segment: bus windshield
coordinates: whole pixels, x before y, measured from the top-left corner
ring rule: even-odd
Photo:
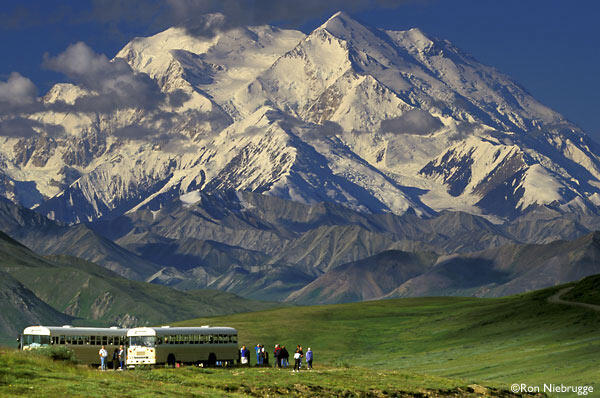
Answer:
[[[129,342],[130,346],[139,346],[150,347],[154,347],[156,338],[153,336],[131,336]]]
[[[50,336],[46,335],[25,335],[22,337],[23,341],[23,346],[49,345],[50,343]]]

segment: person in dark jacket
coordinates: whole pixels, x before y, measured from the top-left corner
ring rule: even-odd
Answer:
[[[265,363],[265,357],[266,351],[265,353],[264,347],[260,346],[258,354],[258,364],[259,366],[263,366]]]
[[[263,363],[264,366],[269,366],[269,354],[267,350],[262,345]]]
[[[114,352],[113,353],[112,361],[110,365],[110,369],[111,367],[114,371],[115,370],[117,369],[118,361],[118,348],[115,348]]]
[[[282,365],[285,369],[286,368],[289,366],[289,353],[284,345],[281,348],[281,353],[280,353],[282,360]]]
[[[274,367],[282,368],[281,367],[281,359],[282,359],[280,355],[281,353],[281,349],[278,344],[276,344],[274,350]]]

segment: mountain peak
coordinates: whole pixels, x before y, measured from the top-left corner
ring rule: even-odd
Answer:
[[[364,25],[357,21],[347,13],[343,11],[338,11],[329,18],[324,24],[320,26],[317,30],[324,29],[335,35],[339,32],[346,31],[353,31],[363,29],[368,29]]]
[[[337,19],[340,20],[353,20],[353,18],[348,14],[344,11],[342,11],[340,10],[333,14],[325,23],[326,24],[330,21]]]

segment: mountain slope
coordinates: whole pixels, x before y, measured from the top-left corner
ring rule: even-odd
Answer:
[[[41,300],[32,292],[7,273],[0,271],[0,331],[2,336],[7,336],[16,337],[26,326],[41,324],[54,325],[69,324],[73,318],[56,310]]]
[[[385,297],[429,296],[434,295],[467,295],[493,297],[515,294],[577,280],[587,276],[600,273],[600,233],[594,232],[573,241],[558,241],[541,245],[509,245],[466,255],[456,255],[438,259],[438,263],[428,271],[403,283]]]
[[[434,262],[437,256],[430,253],[410,253],[394,250],[380,252],[374,256],[340,266],[324,274],[309,284],[288,296],[287,300],[297,303],[308,304],[327,304],[344,302],[363,301],[379,298],[387,294],[406,281],[425,272]]]
[[[250,310],[252,308],[269,308],[271,304],[247,300],[225,292],[198,290],[185,293],[167,287],[124,279],[111,271],[87,261],[67,256],[41,257],[2,233],[0,237],[0,272],[8,278],[3,282],[1,291],[2,303],[6,310],[4,319],[22,324],[30,321],[60,323],[76,318],[103,324],[117,324],[127,326],[163,323],[185,318],[192,314],[206,315]],[[14,333],[16,323],[1,330],[2,334]]]
[[[157,271],[161,267],[150,260],[145,260],[121,247],[96,233],[83,224],[69,226],[50,220],[36,212],[32,211],[0,198],[0,229],[37,252],[43,254],[59,254],[76,256],[99,264],[116,272],[121,275],[131,279],[141,280]]]

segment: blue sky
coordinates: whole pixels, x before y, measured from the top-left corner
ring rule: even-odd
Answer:
[[[597,17],[600,10],[600,3],[590,0],[567,1],[551,0],[503,0],[411,0],[407,1],[377,0],[337,1],[330,1],[326,7],[312,0],[294,3],[305,5],[306,9],[290,10],[289,17],[279,1],[278,14],[269,19],[269,5],[273,0],[242,0],[243,6],[253,12],[255,18],[288,27],[295,27],[307,32],[317,26],[342,4],[353,4],[349,12],[359,20],[376,27],[399,30],[418,27],[428,34],[449,40],[484,63],[492,65],[511,76],[542,102],[558,111],[600,141],[600,50]],[[0,61],[0,81],[5,80],[11,72],[16,71],[34,81],[42,94],[56,81],[65,81],[65,77],[41,67],[44,53],[55,55],[63,51],[72,43],[83,41],[97,51],[111,57],[133,37],[152,34],[161,30],[171,20],[161,19],[162,10],[143,6],[143,1],[93,0],[70,1],[42,0],[25,1],[4,1],[0,13],[0,50],[3,55]],[[211,0],[188,0],[203,3],[211,3]]]

